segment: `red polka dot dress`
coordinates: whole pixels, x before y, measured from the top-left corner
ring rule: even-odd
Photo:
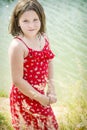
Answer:
[[[58,130],[58,126],[57,121],[54,114],[52,109],[51,106],[44,106],[40,104],[40,103],[35,100],[32,100],[19,91],[19,89],[14,85],[13,85],[11,90],[10,97],[10,103],[12,119],[12,123],[15,130]],[[39,92],[42,94],[45,94],[45,89],[47,81],[48,75],[48,63],[50,59],[54,58],[54,55],[51,50],[50,50],[48,41],[45,38],[45,44],[44,48],[40,51],[32,50],[34,49],[29,48],[23,40],[17,37],[15,37],[22,41],[23,45],[24,43],[26,47],[27,47],[29,51],[28,55],[24,58],[24,69],[23,78],[33,87]],[[35,86],[38,85],[39,85],[39,87]]]

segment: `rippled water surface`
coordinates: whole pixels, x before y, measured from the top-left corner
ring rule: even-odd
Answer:
[[[59,0],[39,0],[43,6],[45,10],[47,21],[47,32],[51,45],[51,47],[54,52],[56,56],[54,62],[54,68],[55,76],[54,76],[57,92],[59,92],[61,87],[63,90],[67,86],[73,85],[78,82],[82,82],[86,87],[87,79],[87,1],[85,0]],[[8,48],[10,44],[10,42],[12,38],[8,33],[8,26],[9,18],[13,8],[17,1],[17,0],[13,1],[15,2],[8,3],[1,1],[0,2],[0,89],[4,89],[8,91],[10,87],[11,82],[9,65],[8,56]]]

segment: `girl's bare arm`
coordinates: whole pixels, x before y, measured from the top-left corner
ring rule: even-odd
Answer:
[[[55,90],[54,79],[54,72],[53,65],[53,61],[52,60],[50,61],[49,62],[48,75],[48,87],[47,94],[51,99],[53,104],[54,103],[57,101]]]

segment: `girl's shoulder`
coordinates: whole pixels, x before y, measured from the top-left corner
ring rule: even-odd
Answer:
[[[13,38],[8,49],[8,52],[15,52],[13,53],[19,52],[24,50],[24,46],[20,43],[20,41],[14,38]]]
[[[46,33],[42,33],[44,34],[42,35],[47,45],[50,46],[50,42],[48,37]]]
[[[42,33],[42,35],[44,38],[45,39],[48,41],[49,41],[48,37],[46,33]]]
[[[14,37],[11,42],[10,45],[11,48],[16,48],[14,49],[18,48],[22,48],[24,46],[20,43],[22,42],[20,41]]]

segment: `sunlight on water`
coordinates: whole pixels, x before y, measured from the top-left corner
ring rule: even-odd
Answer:
[[[49,39],[51,43],[51,47],[54,52],[56,55],[54,62],[55,69],[54,67],[55,73],[55,81],[57,87],[58,85],[58,91],[59,93],[59,89],[63,87],[64,89],[67,86],[71,85],[78,81],[86,82],[87,78],[87,30],[87,2],[84,0],[79,0],[75,1],[71,0],[45,0],[39,0],[43,5],[46,13],[47,23],[47,32]],[[8,33],[8,24],[10,15],[13,8],[17,0],[16,1],[9,4],[8,3],[0,2],[0,12],[1,13],[0,20],[0,68],[0,89],[3,88],[8,90],[9,89],[11,80],[10,79],[9,72],[8,51],[8,47],[10,43],[11,39],[11,37]]]

